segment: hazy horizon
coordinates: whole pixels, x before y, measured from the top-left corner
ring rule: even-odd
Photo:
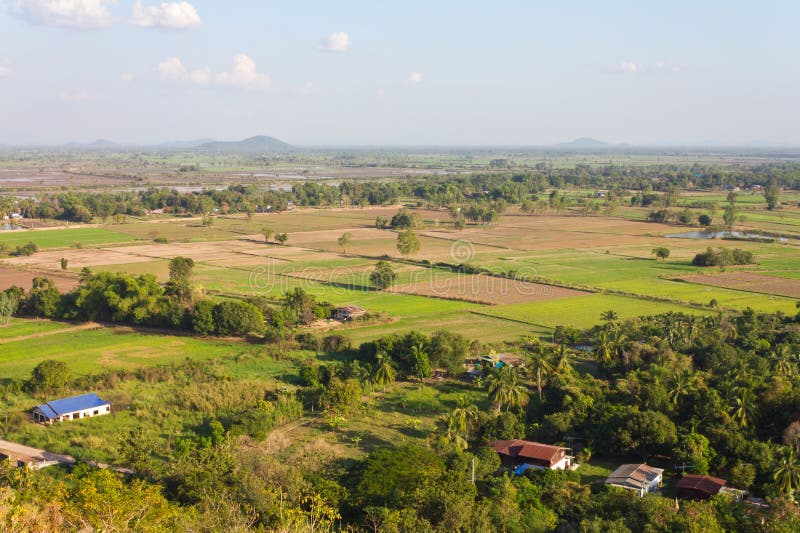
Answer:
[[[475,1],[426,3],[415,0],[403,3],[315,2],[304,5],[237,1],[236,7],[212,1],[170,2],[122,0],[0,0],[0,145],[50,145],[106,139],[122,144],[146,145],[203,138],[237,140],[264,134],[301,147],[546,147],[584,137],[634,146],[681,146],[800,147],[800,105],[795,97],[800,89],[800,37],[794,30],[800,5],[789,1],[692,3],[685,0],[657,6],[632,1],[494,2],[490,5]]]

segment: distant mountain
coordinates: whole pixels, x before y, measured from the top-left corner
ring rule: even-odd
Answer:
[[[119,148],[121,145],[115,142],[109,140],[103,139],[98,139],[85,146],[92,148],[104,149],[113,148]]]
[[[187,148],[195,148],[199,147],[203,145],[210,144],[216,142],[214,139],[208,138],[203,138],[199,139],[184,141],[170,141],[161,143],[156,146],[163,148],[170,148],[174,149]]]
[[[198,150],[219,153],[248,153],[271,152],[284,152],[293,150],[292,146],[284,142],[269,136],[256,136],[240,141],[225,142],[221,141],[213,141],[196,146]]]
[[[559,146],[566,147],[577,147],[581,148],[602,147],[606,147],[611,145],[606,142],[600,141],[593,138],[587,137],[582,137],[569,142],[564,143],[560,143]]]

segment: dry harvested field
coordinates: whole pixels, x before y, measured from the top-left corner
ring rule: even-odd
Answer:
[[[0,267],[0,290],[4,290],[14,285],[21,287],[27,290],[31,287],[33,278],[40,276],[46,276],[52,279],[58,289],[64,293],[74,288],[78,285],[78,280],[77,276],[73,276],[61,274],[54,274],[51,272],[40,272]]]
[[[587,292],[547,285],[483,275],[461,275],[441,277],[437,277],[434,270],[430,274],[421,276],[419,280],[394,287],[392,292],[458,300],[491,305],[505,305],[550,300],[590,294]]]
[[[551,250],[569,248],[595,248],[652,243],[655,235],[673,233],[677,230],[674,226],[603,217],[561,216],[520,216],[504,216],[502,222],[492,227],[471,227],[461,232],[433,230],[421,231],[421,235],[453,240],[460,239],[469,241],[476,245],[522,250]]]
[[[684,276],[678,279],[692,283],[770,294],[795,298],[800,298],[800,280],[785,278],[750,272],[726,272],[717,274],[701,274]]]

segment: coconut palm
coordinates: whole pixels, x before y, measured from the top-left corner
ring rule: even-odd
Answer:
[[[498,413],[504,406],[507,410],[514,407],[519,407],[523,405],[527,399],[527,390],[522,381],[519,371],[513,367],[506,365],[494,371],[487,380],[489,397],[496,407]]]
[[[395,370],[391,363],[389,356],[384,352],[379,352],[376,356],[376,363],[374,366],[372,374],[372,380],[377,384],[382,386],[384,393],[386,390],[386,386],[394,382],[396,374]]]
[[[755,403],[753,395],[750,389],[740,389],[739,395],[735,397],[731,416],[732,420],[738,423],[743,428],[745,428],[752,424],[755,414]]]
[[[570,354],[565,345],[561,344],[554,350],[554,354],[556,361],[555,371],[562,376],[572,375],[573,369],[570,359]]]
[[[777,345],[770,355],[775,370],[782,375],[789,375],[795,373],[797,368],[792,361],[793,357],[789,345],[784,343]]]
[[[547,354],[540,351],[530,354],[527,366],[528,371],[535,381],[538,392],[540,403],[543,397],[542,391],[547,377],[553,371],[553,367]]]
[[[784,449],[782,454],[778,461],[778,467],[773,476],[779,490],[783,494],[792,496],[794,492],[800,489],[800,460],[795,449],[790,447]]]

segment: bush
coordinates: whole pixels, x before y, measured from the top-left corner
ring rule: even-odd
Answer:
[[[31,256],[39,250],[37,245],[33,242],[29,242],[21,246],[17,246],[16,250],[11,255],[18,256]]]
[[[699,253],[692,259],[692,264],[696,266],[706,267],[711,266],[718,266],[722,267],[730,265],[746,265],[755,263],[755,257],[751,252],[740,249],[733,249],[721,248],[716,250],[710,247],[705,252]]]
[[[333,334],[331,335],[325,336],[322,342],[322,348],[324,352],[335,353],[340,353],[349,351],[351,348],[351,344],[349,339],[343,335],[339,334]]]

